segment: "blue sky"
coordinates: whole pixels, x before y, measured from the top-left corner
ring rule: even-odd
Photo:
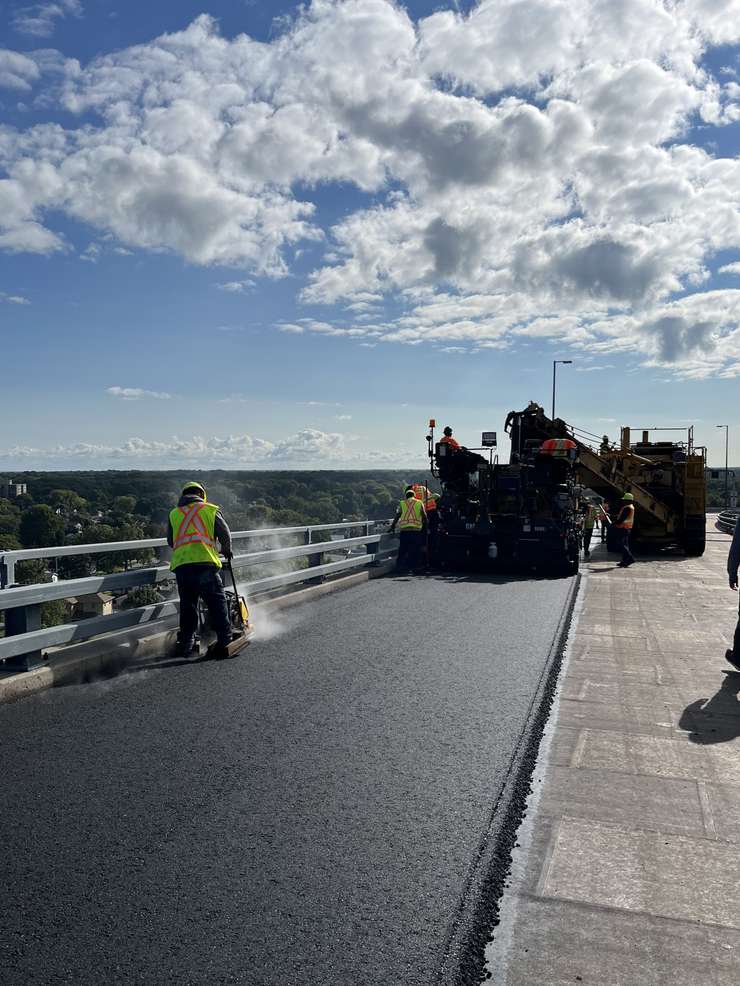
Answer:
[[[740,138],[740,8],[736,0],[683,2],[669,8],[657,0],[575,0],[566,7],[551,0],[395,4],[387,0],[314,0],[302,14],[294,3],[58,1],[0,5],[0,318],[5,412],[0,420],[0,469],[142,467],[356,467],[422,465],[426,421],[431,414],[473,445],[481,429],[502,429],[505,412],[535,398],[549,408],[552,359],[573,359],[559,370],[558,411],[583,428],[615,435],[619,427],[693,423],[715,463],[725,456],[719,422],[731,425],[731,458],[740,461],[737,376],[740,372]]]

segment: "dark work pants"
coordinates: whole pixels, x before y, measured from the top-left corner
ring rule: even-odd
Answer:
[[[439,519],[437,515],[437,509],[429,512],[427,517],[428,523],[427,541],[428,547],[428,562],[435,562],[437,557],[438,541],[438,535]]]
[[[424,536],[423,532],[411,530],[403,530],[400,532],[399,547],[396,568],[399,571],[415,570],[421,567],[421,562],[422,540]]]
[[[739,610],[738,622],[735,631],[734,636],[733,651],[733,655],[736,660],[740,657],[740,612]]]
[[[629,537],[630,531],[621,527],[618,531],[620,540],[620,546],[622,553],[622,563],[627,566],[635,561],[629,546]]]
[[[222,581],[217,568],[210,564],[185,564],[178,567],[175,572],[180,600],[180,644],[185,646],[193,643],[198,627],[198,601],[201,597],[207,606],[212,626],[217,635],[218,643],[225,646],[231,639],[231,629],[226,598]]]

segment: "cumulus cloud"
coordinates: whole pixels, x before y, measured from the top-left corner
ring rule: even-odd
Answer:
[[[135,437],[116,445],[88,443],[82,442],[45,448],[19,446],[0,450],[0,461],[30,468],[37,464],[41,467],[61,462],[82,468],[100,467],[129,468],[139,465],[145,468],[170,468],[180,465],[197,464],[201,467],[262,468],[292,468],[347,465],[405,465],[419,458],[418,454],[401,449],[370,450],[365,452],[350,450],[343,434],[306,429],[276,442],[272,442],[244,434],[215,437],[172,438],[166,441],[153,441]]]
[[[34,82],[38,80],[41,74],[38,66],[34,60],[18,52],[0,48],[0,88],[15,90],[22,92],[30,91]]]
[[[372,347],[377,341],[500,349],[526,338],[553,338],[592,352],[627,351],[694,373],[719,373],[733,364],[727,345],[711,346],[733,332],[731,319],[707,335],[700,327],[713,320],[715,302],[705,289],[713,254],[740,250],[740,161],[712,150],[712,131],[740,120],[740,85],[725,74],[714,75],[705,56],[712,47],[740,43],[740,0],[482,0],[464,14],[452,3],[417,22],[394,0],[311,0],[268,42],[221,35],[216,21],[204,14],[186,28],[80,65],[52,53],[0,53],[0,84],[22,92],[45,84],[71,119],[0,132],[0,249],[48,253],[68,248],[53,222],[60,211],[127,248],[175,252],[193,263],[241,268],[245,273],[215,283],[228,294],[251,290],[250,274],[284,277],[308,243],[319,258],[301,293],[303,304],[343,307],[341,319],[324,306],[318,318],[283,317],[276,328],[285,333],[326,335]],[[349,183],[369,201],[325,229],[311,197],[315,186]],[[698,298],[685,324],[670,306],[684,295]],[[37,6],[78,14],[76,1]]]
[[[37,37],[49,37],[54,31],[57,21],[69,16],[79,17],[83,16],[83,6],[80,0],[53,0],[53,2],[48,2],[22,7],[14,14],[11,20],[12,26],[17,32]]]
[[[148,390],[140,388],[133,388],[127,387],[113,386],[106,389],[106,393],[115,398],[128,401],[147,399],[168,400],[172,399],[172,395],[168,393]]]
[[[16,305],[30,305],[30,300],[21,295],[10,294],[0,291],[0,301]]]

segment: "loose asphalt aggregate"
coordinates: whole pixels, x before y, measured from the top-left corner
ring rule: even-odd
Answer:
[[[0,708],[1,779],[0,784],[0,980],[4,986],[75,984],[306,986],[429,986],[436,981],[479,845],[531,708],[573,581],[453,576],[377,579],[282,614],[263,616],[254,642],[234,661],[187,663],[164,660],[103,681],[57,689]]]

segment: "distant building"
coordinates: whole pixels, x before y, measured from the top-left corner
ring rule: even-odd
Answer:
[[[76,619],[84,619],[99,616],[107,616],[113,614],[113,596],[108,593],[102,592],[78,597],[71,597],[66,600],[72,615]]]
[[[15,483],[12,479],[5,483],[0,485],[0,497],[9,499],[13,499],[25,494],[28,492],[26,483]]]

